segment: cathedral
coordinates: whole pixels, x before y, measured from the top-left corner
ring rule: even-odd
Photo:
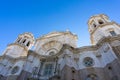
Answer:
[[[61,32],[52,32],[42,36],[36,39],[34,37],[31,33],[24,33],[19,35],[17,39],[13,43],[9,44],[0,57],[0,80],[120,80],[120,25],[113,21],[109,20],[109,17],[103,14],[98,14],[100,15],[95,15],[91,17],[88,21],[88,30],[90,34],[91,46],[77,47],[77,35],[74,34],[69,31]]]

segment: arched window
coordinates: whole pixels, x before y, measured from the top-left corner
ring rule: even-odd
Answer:
[[[72,66],[71,71],[72,69],[72,73],[75,73],[75,70]]]
[[[94,65],[94,60],[92,58],[88,57],[87,57],[85,58],[84,58],[83,62],[86,67],[89,67]]]
[[[44,70],[44,74],[45,76],[50,75],[52,74],[53,66],[52,64],[46,64]]]
[[[19,71],[19,67],[17,66],[16,66],[12,69],[11,74],[14,74],[18,72]]]
[[[28,47],[30,44],[30,40],[27,44]]]
[[[34,76],[35,75],[36,75],[38,71],[38,67],[34,67],[32,72]]]
[[[94,29],[96,26],[96,24],[93,24]]]
[[[21,38],[18,38],[17,42],[20,42]]]
[[[115,31],[111,30],[113,31],[109,31],[112,36],[116,36],[116,35]]]
[[[26,39],[24,39],[23,42],[24,44],[26,41]]]
[[[99,20],[98,22],[99,24],[103,24],[105,23],[101,20]]]

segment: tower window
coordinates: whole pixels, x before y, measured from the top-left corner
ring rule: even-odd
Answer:
[[[99,24],[103,24],[104,22],[100,20],[99,23]]]
[[[26,41],[26,40],[27,39],[23,40],[23,43],[27,42]]]
[[[20,39],[17,41],[20,42]]]
[[[96,26],[96,24],[93,24],[94,29]]]
[[[20,38],[16,41],[19,42],[20,42],[21,38]]]
[[[114,31],[110,31],[110,33],[112,36],[116,36],[116,33]]]
[[[30,44],[30,40],[27,44],[28,47]]]

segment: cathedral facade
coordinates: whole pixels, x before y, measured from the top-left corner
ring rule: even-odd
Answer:
[[[20,34],[16,40],[12,43],[8,45],[2,56],[0,56],[0,80],[120,80],[120,25],[115,22],[109,20],[108,16],[107,16],[103,14],[99,14],[99,15],[92,16],[88,21],[88,27],[90,35],[91,45],[92,46],[77,47],[77,35],[74,34],[69,31],[61,32],[52,32],[40,37],[34,40],[34,36],[30,33],[26,33]],[[31,50],[32,46],[34,48]]]

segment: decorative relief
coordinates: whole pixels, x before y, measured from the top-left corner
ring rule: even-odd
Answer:
[[[47,55],[51,56],[56,54],[58,51],[57,49],[53,48],[49,50],[46,52],[46,56]]]
[[[77,62],[79,61],[79,58],[74,57],[74,61]]]
[[[50,55],[54,55],[55,54],[52,50],[49,54]]]
[[[79,54],[74,54],[74,59],[77,63],[79,60]]]
[[[51,41],[47,43],[42,46],[43,49],[44,47],[44,50],[47,50],[51,48],[61,48],[62,47],[60,42],[56,41]]]
[[[60,42],[56,41],[51,41],[49,42],[48,42],[43,45],[42,46],[41,48],[44,53],[43,55],[53,55],[59,52],[60,49],[61,51],[62,45]]]
[[[95,55],[96,53],[96,57],[101,57],[102,56],[100,52],[96,52]]]

